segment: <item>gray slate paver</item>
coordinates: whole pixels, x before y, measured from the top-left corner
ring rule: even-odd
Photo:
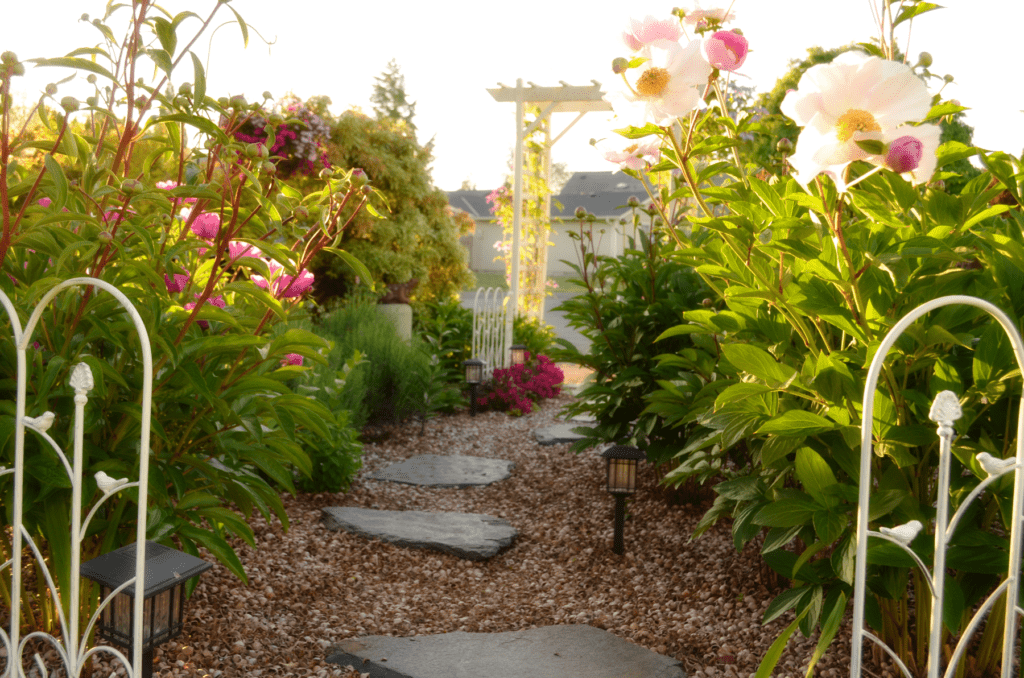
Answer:
[[[399,511],[378,510],[354,507],[328,507],[322,509],[321,522],[329,529],[336,531],[343,530],[366,537],[378,539],[403,547],[433,549],[471,560],[485,560],[494,556],[511,545],[518,533],[507,520],[489,515],[452,512]]]
[[[535,438],[540,445],[552,445],[562,443],[571,443],[582,438],[583,436],[572,431],[572,429],[585,426],[585,424],[578,423],[561,423],[546,427],[537,428],[533,431]]]
[[[444,488],[462,488],[488,485],[508,478],[515,465],[512,461],[472,456],[458,455],[447,456],[428,454],[413,456],[400,463],[391,465],[367,476],[370,479]]]
[[[686,674],[678,660],[648,650],[600,629],[586,625],[556,625],[520,631],[497,633],[476,633],[456,632],[407,638],[371,636],[346,640],[328,650],[326,661],[343,666],[351,665],[374,678],[686,678]]]

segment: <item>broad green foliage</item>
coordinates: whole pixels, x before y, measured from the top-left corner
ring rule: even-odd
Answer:
[[[361,211],[367,195],[342,172],[304,197],[277,179],[264,146],[234,142],[232,134],[254,111],[240,100],[215,99],[207,93],[202,59],[189,49],[198,33],[227,12],[247,34],[245,22],[222,2],[203,18],[189,11],[172,17],[148,2],[112,6],[91,24],[99,31],[100,46],[72,53],[86,55],[35,60],[61,77],[68,67],[87,72],[97,90],[83,105],[66,96],[57,111],[44,97],[32,113],[40,122],[27,137],[9,125],[11,81],[23,66],[7,53],[0,64],[0,134],[1,286],[23,317],[55,283],[76,276],[93,275],[116,286],[133,302],[147,326],[155,356],[148,538],[195,553],[201,545],[244,582],[247,576],[229,541],[237,537],[254,546],[252,532],[245,520],[254,510],[288,523],[278,491],[294,492],[293,469],[306,478],[315,471],[309,454],[352,436],[344,416],[288,386],[307,369],[293,364],[289,354],[320,364],[329,345],[308,330],[274,328],[306,313],[301,296],[311,282],[310,259],[325,250],[360,270],[359,263],[336,246],[347,218]],[[125,313],[110,295],[88,287],[61,294],[43,316],[29,353],[27,414],[34,417],[49,409],[58,415],[51,434],[67,451],[73,403],[67,375],[78,361],[90,364],[96,383],[87,408],[83,502],[88,508],[98,496],[94,474],[100,470],[115,478],[137,479],[142,371],[140,344]],[[26,438],[25,524],[49,553],[60,584],[67,582],[69,484],[52,454],[31,432]],[[130,488],[104,504],[91,524],[83,555],[87,559],[135,540],[136,491]],[[16,356],[9,331],[0,332],[0,465],[11,466]],[[20,610],[23,627],[51,629],[53,603],[44,594]],[[0,477],[1,525],[10,520],[14,476]],[[116,40],[112,27],[119,26],[139,39]],[[81,613],[88,616],[96,602],[87,595]],[[0,535],[0,551],[10,547]],[[8,592],[5,572],[0,592]]]
[[[430,148],[419,145],[403,125],[388,118],[377,120],[349,110],[331,121],[331,135],[327,145],[327,158],[333,167],[343,169],[361,168],[383,198],[383,206],[378,205],[381,220],[368,213],[358,215],[344,233],[340,244],[366,265],[371,279],[362,278],[360,283],[404,283],[415,277],[420,281],[413,294],[414,305],[451,296],[473,280],[467,265],[467,254],[459,239],[471,224],[454,218],[445,193],[432,185],[428,168],[431,158]],[[312,266],[318,279],[316,293],[318,300],[322,302],[347,295],[355,286],[353,270],[335,258],[321,255]]]
[[[670,461],[676,450],[685,445],[692,426],[678,426],[674,419],[660,416],[658,406],[645,412],[645,398],[659,388],[660,382],[677,397],[686,398],[680,391],[697,391],[700,385],[690,374],[681,374],[669,359],[663,362],[658,358],[684,353],[703,356],[709,370],[714,366],[714,358],[683,334],[660,342],[655,340],[680,322],[683,310],[697,308],[711,292],[689,267],[665,258],[666,236],[657,229],[653,238],[647,233],[653,226],[634,229],[622,257],[596,256],[592,233],[580,223],[580,232],[574,235],[583,249],[583,266],[566,261],[578,273],[575,282],[587,291],[564,301],[558,308],[564,312],[568,323],[592,341],[586,354],[560,339],[561,349],[550,354],[557,360],[578,364],[595,370],[593,380],[567,409],[567,415],[592,414],[597,422],[574,447],[577,451],[602,443],[634,444],[647,453],[649,461],[660,464]],[[661,402],[670,409],[675,400]],[[640,216],[636,214],[633,222],[639,226]]]
[[[689,372],[686,390],[663,380],[644,411],[693,430],[665,482],[716,478],[717,499],[696,529],[697,537],[722,517],[730,517],[737,549],[758,538],[765,562],[793,585],[767,608],[765,623],[792,609],[796,616],[766,655],[757,675],[769,676],[790,636],[798,629],[805,635],[821,630],[808,675],[837,632],[852,589],[858,477],[861,400],[866,370],[888,329],[916,306],[943,295],[969,294],[991,301],[1017,320],[1024,316],[1024,219],[1020,211],[1024,161],[1001,153],[987,153],[954,139],[938,146],[936,172],[915,185],[890,169],[892,160],[856,161],[841,170],[848,189],[841,193],[826,175],[808,176],[806,189],[790,176],[788,165],[759,156],[752,159],[739,140],[766,127],[743,115],[716,118],[729,134],[708,139],[702,131],[714,110],[690,113],[681,119],[682,134],[653,124],[621,130],[629,138],[662,137],[664,160],[650,171],[678,168],[684,185],[669,196],[651,195],[677,246],[666,254],[674,263],[692,267],[714,292],[714,308],[684,309],[682,323],[662,334],[661,345],[687,334],[702,350],[667,350],[661,365]],[[928,418],[930,402],[940,390],[956,390],[965,415],[956,425],[951,495],[953,510],[986,475],[974,457],[980,451],[1001,458],[1012,455],[1020,375],[1000,329],[976,308],[950,307],[936,311],[912,326],[889,354],[877,391],[873,422],[871,527],[899,525],[917,519],[928,525],[934,516],[938,439]],[[1006,478],[992,486],[963,518],[948,550],[944,642],[950,652],[974,608],[1006,572],[1012,480]],[[917,675],[925,675],[928,605],[925,581],[891,544],[869,543],[867,623]],[[969,652],[976,675],[995,675],[1000,650],[1000,619],[993,620]],[[901,2],[899,10],[882,1],[886,29],[937,7],[930,2]],[[935,94],[923,122],[934,123],[963,109]],[[953,163],[976,156],[987,170],[974,177],[959,176]],[[911,545],[926,564],[932,560],[932,537],[925,529]],[[897,53],[889,32],[879,46],[863,43],[859,47],[889,60]],[[735,163],[711,164],[715,150],[736,145]],[[673,218],[680,204],[698,205],[685,221]],[[715,172],[727,179],[717,188],[703,183]],[[705,92],[721,89],[714,73]],[[928,77],[923,59],[913,74]]]

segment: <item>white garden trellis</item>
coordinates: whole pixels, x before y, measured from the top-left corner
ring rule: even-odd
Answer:
[[[498,288],[490,287],[478,289],[474,297],[473,316],[472,356],[484,361],[483,376],[484,381],[491,380],[494,368],[505,368],[509,366],[510,353],[506,348],[504,328],[508,309],[508,294]]]
[[[85,649],[85,643],[102,611],[125,588],[145,579],[145,549],[137,549],[135,576],[114,590],[104,599],[80,635],[79,618],[81,540],[100,505],[111,496],[130,487],[138,487],[137,543],[145,543],[148,494],[148,483],[97,475],[97,482],[103,494],[83,521],[81,517],[82,506],[84,411],[93,382],[91,371],[85,363],[76,364],[69,382],[75,392],[75,414],[73,438],[73,460],[70,464],[65,454],[46,432],[53,421],[53,413],[47,412],[35,417],[26,417],[27,351],[42,313],[58,293],[72,287],[93,286],[112,294],[129,315],[139,336],[144,370],[140,428],[140,479],[148,479],[149,449],[152,402],[152,356],[148,334],[141,317],[125,295],[109,283],[94,278],[80,277],[62,282],[51,289],[36,306],[23,330],[16,309],[6,294],[0,291],[0,300],[10,320],[17,356],[17,382],[14,468],[0,468],[0,476],[14,474],[12,517],[12,557],[0,566],[0,577],[10,567],[11,610],[9,634],[0,627],[0,645],[6,652],[6,664],[0,678],[24,678],[22,657],[28,642],[34,638],[49,642],[59,656],[67,675],[77,678],[93,654],[103,651],[111,653],[124,665],[129,678],[141,675],[142,655],[143,595],[134,595],[133,627],[134,649],[131,664],[119,650],[104,645]],[[71,482],[72,490],[69,591],[58,591],[37,545],[22,524],[25,474],[24,437],[26,427],[36,432],[58,455]],[[62,639],[35,630],[20,640],[20,618],[22,583],[22,550],[27,546],[40,564],[57,611]],[[37,652],[33,659],[40,676],[46,676],[47,672]],[[61,597],[69,598],[70,618],[65,618]]]
[[[531,82],[529,87],[523,87],[523,79],[517,79],[516,87],[511,88],[498,82],[499,88],[487,90],[497,102],[516,102],[516,137],[514,161],[513,208],[513,233],[511,253],[512,258],[510,303],[512,307],[505,320],[505,350],[509,351],[512,344],[513,320],[519,308],[519,267],[521,252],[521,235],[523,184],[523,141],[551,114],[557,112],[577,112],[576,118],[552,140],[546,140],[544,166],[546,175],[550,173],[550,148],[589,111],[613,111],[611,105],[604,98],[600,83],[593,79],[591,86],[572,86],[562,81],[559,87],[541,87]],[[541,106],[541,114],[528,126],[524,128],[524,113],[527,102]],[[542,259],[538,280],[543,284],[547,275],[547,254]],[[545,214],[550,215],[550,197],[547,196],[543,209]],[[544,305],[542,300],[538,319],[543,321]],[[545,183],[551,179],[545,176]]]
[[[909,669],[881,639],[864,629],[868,536],[880,538],[895,544],[910,555],[925,576],[932,597],[928,657],[928,677],[953,676],[972,636],[1000,596],[1006,594],[1001,667],[1001,678],[1012,677],[1018,614],[1024,615],[1024,610],[1017,604],[1020,587],[1022,548],[1022,520],[1024,513],[1024,443],[1024,397],[1018,415],[1016,457],[1004,460],[980,452],[976,458],[988,476],[968,495],[950,519],[949,514],[951,448],[955,422],[962,416],[958,397],[950,391],[939,392],[932,405],[929,418],[937,423],[940,442],[933,567],[931,572],[908,545],[923,527],[917,520],[892,528],[868,529],[871,478],[873,411],[876,386],[885,357],[901,334],[916,320],[931,310],[947,305],[964,304],[984,310],[996,319],[1009,337],[1018,367],[1024,374],[1024,342],[1010,318],[993,304],[974,297],[955,295],[938,298],[917,307],[895,325],[883,340],[870,365],[863,397],[859,498],[851,660],[850,672],[851,678],[860,678],[862,667],[863,639],[868,638],[889,654],[906,677],[913,678]],[[964,513],[985,488],[1002,476],[1015,473],[1007,575],[977,610],[954,649],[945,673],[941,673],[942,628],[947,545]]]

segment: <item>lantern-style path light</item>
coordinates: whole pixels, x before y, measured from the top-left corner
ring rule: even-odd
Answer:
[[[475,416],[476,412],[476,401],[477,389],[483,378],[483,374],[484,362],[474,357],[463,362],[466,382],[470,385],[471,395],[471,416]]]
[[[526,363],[526,356],[528,348],[526,345],[520,344],[515,344],[510,347],[511,355],[511,366],[522,365]]]
[[[628,495],[635,493],[636,489],[637,465],[639,461],[647,459],[645,454],[637,448],[632,446],[617,445],[609,448],[600,455],[607,460],[607,491],[615,496],[614,535],[613,552],[621,556],[624,552],[624,538],[625,500]]]
[[[151,541],[145,541],[145,578],[142,635],[142,678],[151,678],[153,669],[153,652],[155,647],[181,634],[183,627],[185,586],[189,579],[198,576],[213,566],[198,558]],[[111,592],[123,587],[103,610],[96,629],[105,639],[129,651],[134,649],[134,600],[136,589],[134,582],[124,586],[135,577],[136,542],[81,564],[80,571],[82,576],[101,585],[101,599],[106,599]]]

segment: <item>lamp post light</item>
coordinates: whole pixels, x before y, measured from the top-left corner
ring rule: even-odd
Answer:
[[[625,497],[636,492],[636,479],[637,463],[647,457],[637,447],[617,445],[609,448],[600,455],[607,460],[607,491],[615,496],[614,535],[613,552],[621,556],[624,552],[624,540],[623,536],[625,513]]]
[[[155,647],[181,634],[183,628],[184,588],[188,580],[210,569],[212,565],[198,558],[151,541],[145,541],[145,578],[142,633],[143,652],[142,678],[151,678],[153,669],[153,651]],[[101,602],[113,591],[135,576],[136,542],[81,564],[80,571],[82,576],[98,583],[101,588]],[[103,610],[96,628],[105,639],[130,652],[134,651],[134,601],[136,586],[132,583],[117,594]]]
[[[478,385],[482,382],[483,374],[484,362],[478,359],[472,358],[463,362],[465,373],[466,382],[470,385],[471,395],[471,416],[475,417],[476,411],[476,398]]]
[[[525,364],[526,360],[526,355],[528,347],[525,345],[519,344],[515,344],[510,347],[511,355],[511,362],[512,366]]]

